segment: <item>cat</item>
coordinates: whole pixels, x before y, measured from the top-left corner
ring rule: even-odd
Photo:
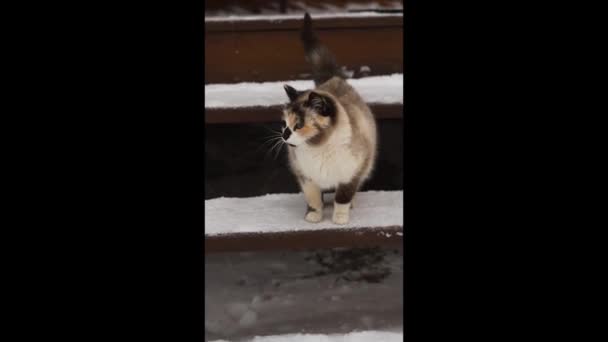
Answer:
[[[323,220],[323,191],[335,191],[334,204],[332,220],[335,224],[344,225],[349,222],[350,212],[355,194],[372,173],[376,161],[377,149],[377,130],[374,116],[368,106],[357,92],[347,82],[344,74],[337,64],[333,55],[319,40],[313,31],[311,16],[306,12],[300,38],[304,47],[306,60],[311,64],[315,88],[311,90],[297,90],[288,85],[283,85],[290,102],[284,107],[282,135],[283,141],[287,144],[289,167],[295,176],[304,195],[307,205],[305,220],[314,224]]]

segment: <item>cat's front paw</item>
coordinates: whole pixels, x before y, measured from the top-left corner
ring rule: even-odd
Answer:
[[[334,211],[333,215],[332,220],[335,224],[342,225],[348,224],[349,220],[349,213],[347,212],[338,212]]]
[[[314,211],[309,211],[305,216],[305,220],[312,223],[317,223],[321,221],[323,217],[321,212],[316,211],[312,210]]]
[[[334,203],[334,208],[332,220],[335,224],[342,225],[346,225],[349,221],[349,216],[351,203],[344,204]]]

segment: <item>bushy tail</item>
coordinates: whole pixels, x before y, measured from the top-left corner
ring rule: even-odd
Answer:
[[[315,84],[317,86],[325,82],[331,78],[337,76],[345,79],[346,77],[342,71],[338,66],[333,55],[326,47],[322,45],[317,37],[314,33],[312,27],[312,20],[309,14],[306,12],[304,19],[304,24],[301,33],[301,38],[304,47],[306,59],[312,66],[312,73]]]

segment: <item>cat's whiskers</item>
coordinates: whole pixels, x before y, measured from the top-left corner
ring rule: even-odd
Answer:
[[[269,150],[267,153],[267,154],[271,154],[274,149],[278,146],[283,146],[281,145],[285,143],[284,142],[282,138],[280,140],[279,138]],[[276,155],[275,157],[272,159],[276,159]]]
[[[260,144],[256,150],[255,153],[259,152],[259,150],[263,148],[269,143],[277,142],[276,141],[277,139],[281,139],[282,135],[282,132],[273,131],[271,130],[273,134],[268,136],[265,136],[262,138],[266,140]]]
[[[275,157],[275,161],[276,159],[280,154],[283,148],[286,144],[284,141],[281,141],[281,143],[277,151],[277,153]]]
[[[266,126],[262,126],[263,128],[271,132],[275,133],[278,132]]]

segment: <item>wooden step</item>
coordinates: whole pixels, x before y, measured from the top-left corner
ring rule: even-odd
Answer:
[[[283,84],[289,84],[298,90],[311,89],[314,85],[312,81],[292,80],[286,81],[255,83],[221,84],[211,84],[205,86],[205,123],[240,123],[271,122],[279,120],[283,106],[287,99],[283,88]],[[358,91],[365,101],[369,103],[374,115],[379,119],[398,119],[403,117],[403,74],[393,74],[349,80],[349,84]]]
[[[354,247],[358,248],[382,246],[400,248],[403,244],[403,226],[388,226],[386,227],[373,227],[350,229],[336,229],[297,231],[273,233],[240,233],[205,237],[205,254],[211,253],[253,251],[316,249],[329,248]]]
[[[258,82],[309,78],[310,66],[304,61],[304,52],[299,39],[299,31],[302,25],[302,15],[285,15],[272,17],[205,18],[205,84],[218,83]],[[403,73],[403,14],[368,14],[354,13],[346,16],[313,15],[313,24],[320,38],[334,53],[339,64],[355,72],[354,76]],[[368,67],[370,72],[360,72],[362,67]]]
[[[234,124],[251,123],[274,122],[279,122],[282,111],[282,106],[260,107],[215,108],[205,109],[205,124]],[[370,107],[376,118],[380,120],[387,119],[402,119],[404,109],[402,104],[371,104]]]
[[[343,12],[367,10],[403,10],[403,1],[393,0],[287,0],[205,0],[205,15],[217,16],[234,14],[236,12],[240,15],[244,14],[253,15],[264,13],[268,14],[291,13],[303,13],[307,11],[312,14],[334,12]]]
[[[277,194],[248,198],[219,198],[205,201],[205,253],[271,250],[289,250],[346,247],[365,247],[386,246],[397,247],[402,245],[403,237],[403,191],[370,191],[357,193],[349,224],[345,226],[334,225],[331,221],[333,194],[325,195],[324,221],[314,224],[306,222],[303,218],[306,206],[302,194]]]

